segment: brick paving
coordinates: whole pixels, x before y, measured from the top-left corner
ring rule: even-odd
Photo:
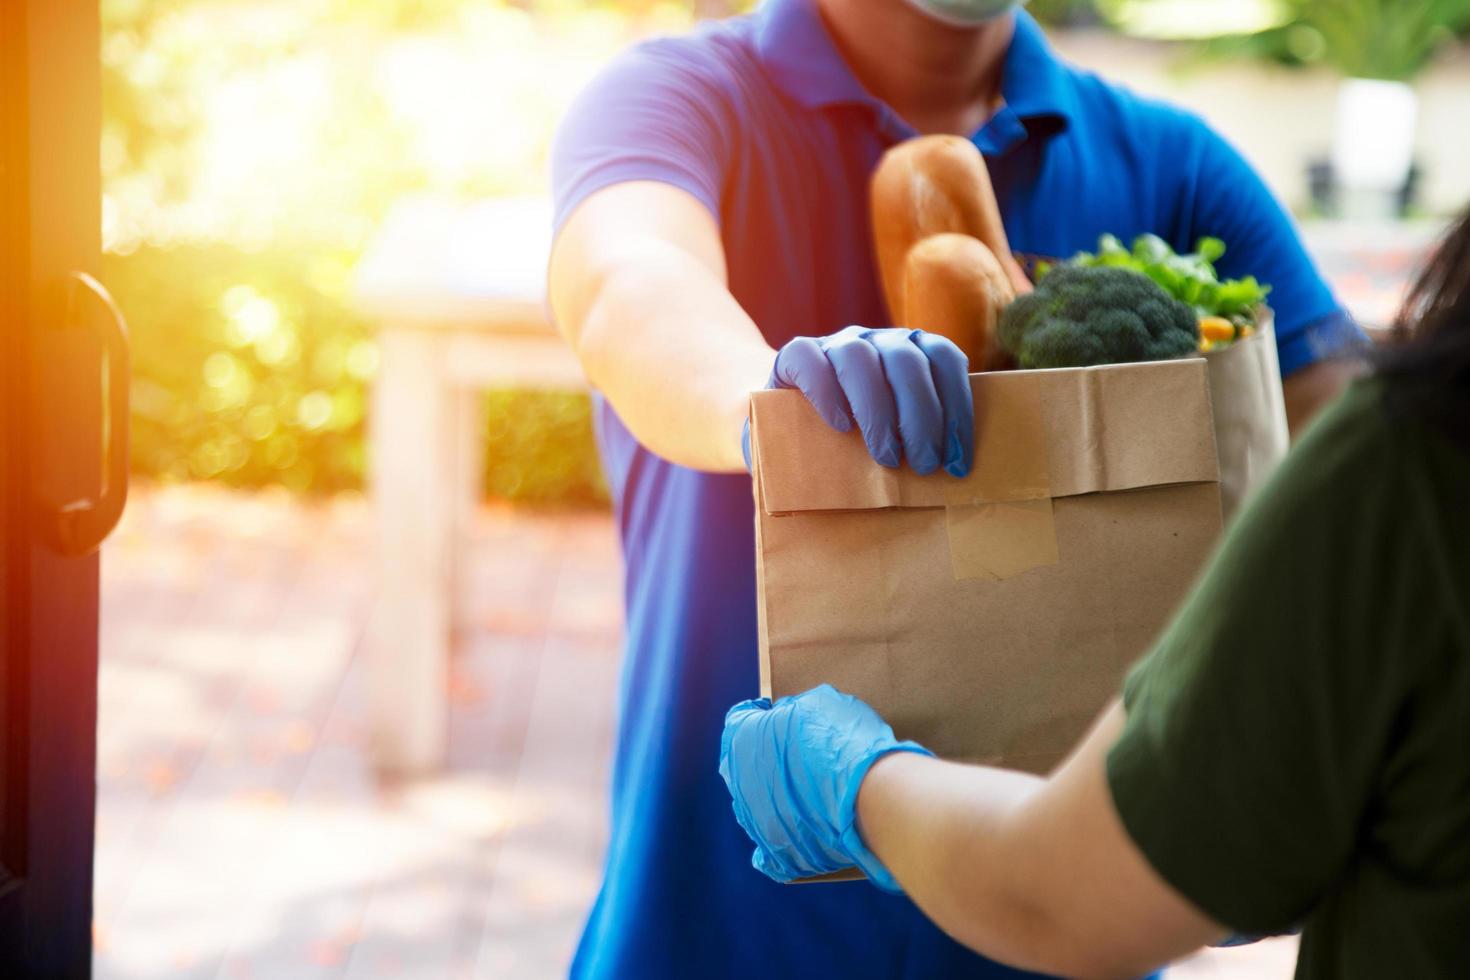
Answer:
[[[395,784],[376,779],[367,755],[366,694],[358,645],[370,601],[369,514],[360,498],[308,504],[275,494],[241,494],[198,486],[138,491],[104,558],[95,947],[97,978],[539,978],[562,974],[597,880],[605,831],[602,797],[610,741],[620,613],[618,564],[610,521],[602,514],[536,515],[487,506],[471,528],[476,587],[452,670],[451,764],[441,777]]]

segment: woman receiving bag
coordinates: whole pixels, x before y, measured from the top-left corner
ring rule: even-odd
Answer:
[[[719,761],[739,821],[756,843],[755,868],[782,882],[857,865],[877,887],[905,892],[946,932],[986,956],[1024,968],[1070,976],[1138,976],[1224,937],[1303,930],[1298,977],[1470,976],[1470,215],[1468,211],[1437,250],[1399,317],[1399,341],[1317,421],[1230,531],[1190,597],[1089,735],[1048,779],[938,760],[917,744],[899,741],[871,708],[826,686],[779,702],[747,701],[729,711]]]

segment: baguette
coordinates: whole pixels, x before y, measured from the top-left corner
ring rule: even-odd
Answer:
[[[870,205],[875,248],[885,297],[892,317],[900,324],[910,319],[902,308],[904,265],[909,252],[919,241],[940,233],[968,234],[986,245],[1000,264],[1016,293],[1029,292],[1032,286],[1012,256],[984,159],[977,148],[968,140],[958,136],[934,135],[915,138],[892,147],[882,158],[870,184]]]
[[[904,260],[902,290],[903,321],[898,325],[940,334],[954,342],[968,356],[972,371],[992,370],[1001,365],[996,330],[1002,310],[1015,298],[1014,289],[995,254],[977,238],[957,233],[942,233],[924,238],[911,248]]]

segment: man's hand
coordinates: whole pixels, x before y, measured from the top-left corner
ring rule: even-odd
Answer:
[[[892,752],[930,753],[915,743],[897,741],[890,727],[868,705],[825,684],[796,697],[742,702],[729,711],[721,744],[720,772],[731,792],[736,819],[756,843],[753,866],[781,883],[858,865],[878,886],[896,892],[900,890],[893,877],[864,844],[855,825],[858,790],[869,768],[879,759]]]
[[[942,467],[956,478],[967,475],[973,462],[974,416],[966,355],[948,339],[918,330],[851,327],[824,338],[798,337],[786,344],[776,356],[768,388],[798,388],[829,426],[844,433],[857,424],[871,456],[883,466],[898,467],[904,458],[916,472],[926,475]],[[744,436],[745,461],[750,464],[748,419]]]

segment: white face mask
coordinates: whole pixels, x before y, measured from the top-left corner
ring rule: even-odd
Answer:
[[[912,6],[929,16],[948,25],[961,28],[974,28],[1025,4],[1026,0],[907,0]]]

